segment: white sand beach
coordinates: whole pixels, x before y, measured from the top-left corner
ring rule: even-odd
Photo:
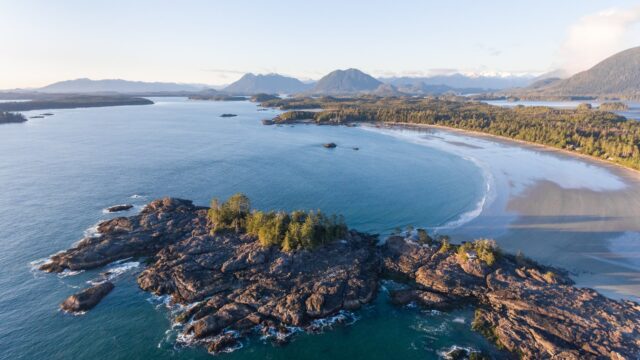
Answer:
[[[578,285],[591,287],[611,297],[640,299],[640,173],[622,167],[540,146],[526,144],[499,138],[460,131],[426,127],[415,129],[363,126],[366,130],[380,132],[412,142],[457,154],[473,162],[483,170],[487,189],[485,196],[479,203],[481,210],[436,229],[440,233],[451,235],[455,242],[482,237],[495,238],[503,249],[510,252],[522,251],[526,255],[546,264],[562,267],[570,271]]]

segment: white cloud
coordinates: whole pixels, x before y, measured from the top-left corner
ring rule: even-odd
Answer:
[[[640,6],[625,9],[613,8],[582,17],[569,28],[568,35],[560,50],[560,67],[572,74],[581,71],[586,70],[604,59],[627,48],[638,45],[638,38],[634,39],[632,35],[635,25],[640,23]]]

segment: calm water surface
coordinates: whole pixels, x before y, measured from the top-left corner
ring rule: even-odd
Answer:
[[[180,359],[211,358],[203,349],[176,347],[166,306],[135,286],[136,259],[110,266],[123,272],[114,280],[116,288],[97,308],[82,316],[69,316],[56,310],[60,301],[99,276],[100,269],[66,277],[34,272],[31,263],[73,245],[88,228],[109,217],[102,209],[113,204],[132,203],[139,209],[150,200],[167,195],[191,199],[205,206],[213,196],[225,197],[236,192],[247,192],[256,207],[270,209],[316,208],[344,214],[350,226],[363,231],[387,233],[399,225],[438,227],[457,221],[474,211],[485,190],[481,169],[461,157],[358,128],[302,126],[264,127],[259,120],[273,116],[274,111],[257,111],[256,105],[248,102],[194,102],[181,99],[155,99],[156,105],[54,111],[55,116],[0,127],[0,325],[0,359],[43,358],[127,359],[131,358]],[[468,330],[472,314],[468,308],[448,314],[389,306],[384,290],[374,304],[356,313],[357,322],[319,335],[299,335],[287,347],[276,347],[257,338],[250,339],[243,349],[220,357],[232,359],[264,358],[269,359],[386,359],[390,358],[419,359],[439,358],[441,352],[455,345],[480,349],[491,348],[479,335]],[[320,144],[331,141],[339,144],[335,150],[324,149]],[[220,118],[221,113],[236,113],[238,118]]]
[[[525,100],[519,101],[495,100],[493,101],[484,101],[487,103],[493,105],[505,107],[514,107],[518,105],[529,106],[546,106],[554,108],[567,109],[574,109],[579,105],[583,103],[590,103],[594,108],[601,104],[600,102],[586,101],[529,101]],[[640,103],[636,102],[629,102],[625,101],[629,109],[625,111],[614,111],[618,114],[634,120],[640,120]]]

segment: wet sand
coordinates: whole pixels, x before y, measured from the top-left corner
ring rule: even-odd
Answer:
[[[503,249],[509,252],[521,251],[535,260],[569,270],[579,286],[591,287],[611,297],[640,300],[640,173],[612,164],[548,148],[475,133],[431,127],[420,129],[374,129],[421,144],[455,153],[472,161],[483,169],[490,189],[479,216],[458,227],[437,229],[440,233],[450,234],[455,242],[482,237],[495,238]]]

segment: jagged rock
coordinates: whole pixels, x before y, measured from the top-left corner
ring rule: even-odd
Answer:
[[[599,358],[632,359],[640,357],[640,304],[609,299],[590,289],[576,289],[566,272],[520,260],[504,253],[490,266],[478,259],[461,256],[437,242],[432,245],[422,245],[410,238],[393,236],[381,247],[375,237],[353,231],[348,232],[344,240],[324,245],[311,251],[303,250],[286,253],[274,248],[263,248],[251,235],[230,233],[211,235],[205,208],[197,207],[187,200],[166,198],[151,202],[139,215],[108,220],[99,225],[100,237],[87,237],[71,249],[54,256],[40,269],[53,272],[95,268],[113,261],[135,256],[148,256],[153,260],[137,278],[141,289],[160,295],[170,295],[174,303],[190,304],[178,320],[187,324],[185,332],[206,343],[213,353],[237,345],[238,337],[259,326],[265,334],[279,341],[287,341],[290,325],[313,330],[312,320],[356,308],[372,301],[383,276],[404,282],[405,289],[390,292],[393,303],[404,304],[412,301],[428,308],[445,309],[462,303],[478,307],[473,327],[491,340],[525,359],[566,359]],[[108,284],[103,288],[89,289],[65,301],[71,309],[82,308],[105,295]]]
[[[125,211],[130,209],[133,208],[133,205],[129,204],[123,204],[121,205],[117,205],[109,207],[106,210],[111,213],[116,212]]]
[[[208,351],[215,354],[223,351],[227,349],[232,348],[238,345],[238,339],[231,333],[228,333],[221,335],[211,341],[208,347]]]
[[[191,201],[171,198],[165,198],[151,203],[138,215],[127,218],[117,218],[102,222],[98,227],[99,237],[87,237],[80,241],[77,246],[59,254],[53,255],[48,262],[41,266],[41,270],[49,272],[60,272],[66,269],[76,270],[96,268],[120,259],[137,256],[151,256],[166,245],[182,239],[187,235],[197,226],[198,210]]]
[[[97,305],[114,287],[113,283],[106,281],[86,289],[85,289],[80,292],[70,296],[60,304],[60,308],[66,312],[77,313],[86,311],[91,309]]]

